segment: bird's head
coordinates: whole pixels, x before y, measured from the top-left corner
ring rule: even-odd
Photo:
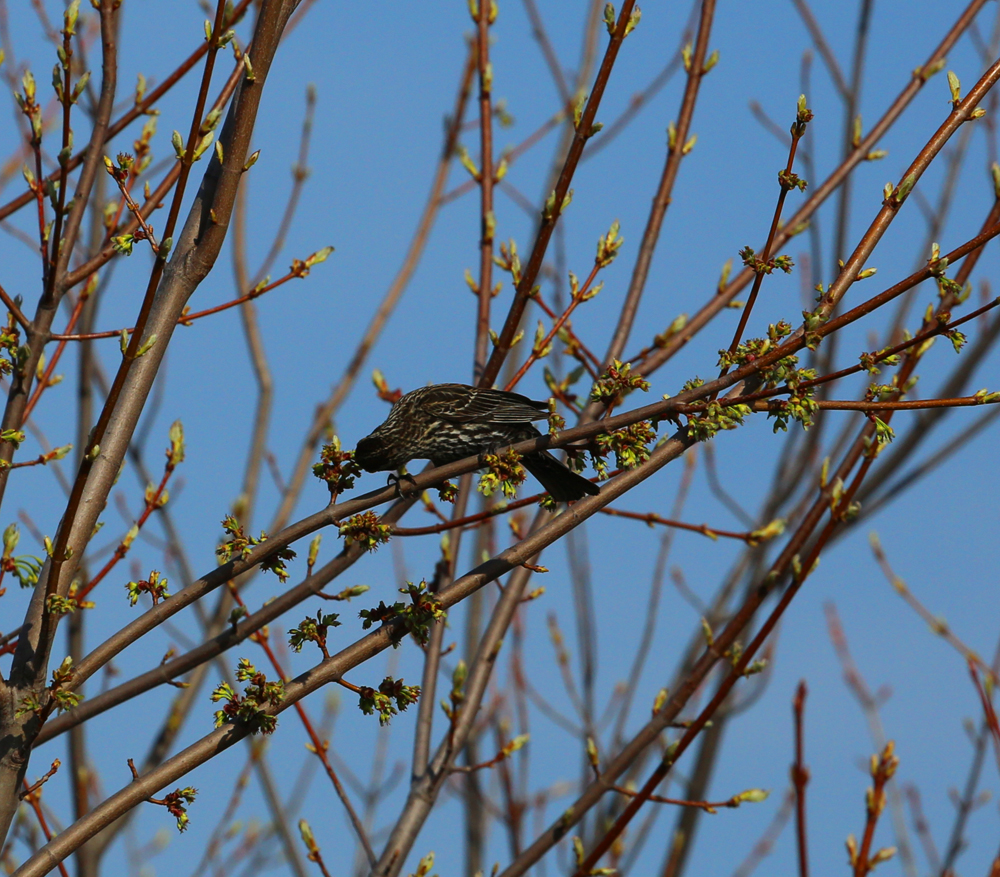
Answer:
[[[354,452],[354,459],[356,463],[368,472],[384,471],[397,469],[408,461],[404,454],[400,454],[398,448],[393,449],[392,442],[388,442],[376,431],[359,441]]]

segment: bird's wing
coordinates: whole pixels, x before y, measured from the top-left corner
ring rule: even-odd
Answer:
[[[457,423],[525,423],[546,418],[548,414],[547,403],[533,401],[519,394],[483,388],[470,395],[467,387],[460,385],[440,385],[432,398],[425,400],[425,407],[433,411],[434,415],[445,421]]]

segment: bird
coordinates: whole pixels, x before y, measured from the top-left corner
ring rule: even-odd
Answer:
[[[482,453],[489,453],[518,442],[542,436],[532,421],[546,419],[549,405],[516,393],[455,383],[431,384],[408,392],[395,402],[386,420],[369,435],[359,441],[354,452],[354,461],[368,472],[395,470],[413,459],[427,459],[437,466]],[[521,463],[536,478],[556,502],[567,502],[600,493],[598,486],[568,468],[545,449],[522,455]]]

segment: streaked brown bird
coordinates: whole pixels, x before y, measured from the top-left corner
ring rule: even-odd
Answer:
[[[547,418],[548,403],[533,401],[520,394],[453,383],[443,383],[416,389],[402,396],[393,406],[385,422],[356,445],[355,460],[364,469],[371,472],[396,469],[413,459],[427,459],[437,466],[482,453],[487,453],[542,435],[532,422]],[[598,486],[567,468],[549,452],[544,450],[524,455],[521,462],[557,503],[599,494]]]

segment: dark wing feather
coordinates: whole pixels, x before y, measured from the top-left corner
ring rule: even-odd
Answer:
[[[537,402],[519,394],[490,389],[480,389],[470,393],[470,387],[459,384],[442,384],[436,386],[433,398],[426,399],[424,405],[436,417],[451,423],[525,423],[546,418],[548,414],[548,405],[544,402]]]

